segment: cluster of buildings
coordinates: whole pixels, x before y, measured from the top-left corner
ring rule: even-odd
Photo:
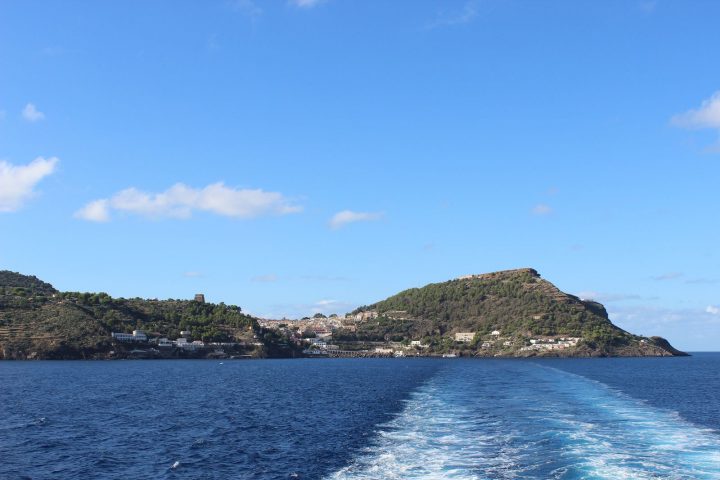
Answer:
[[[205,343],[199,340],[191,341],[187,340],[190,335],[190,331],[181,331],[181,337],[174,340],[170,340],[164,337],[161,338],[149,339],[147,334],[142,330],[133,330],[132,334],[128,333],[122,333],[114,332],[110,335],[115,341],[126,343],[145,343],[149,342],[155,344],[159,347],[175,347],[189,350],[193,350],[206,347]]]
[[[581,339],[578,337],[563,337],[559,338],[530,339],[531,345],[522,347],[521,346],[520,351],[540,351],[563,350],[567,348],[576,346]]]
[[[366,310],[340,317],[336,315],[325,317],[321,315],[300,320],[261,320],[260,323],[263,327],[277,330],[298,345],[306,345],[305,353],[319,355],[339,351],[339,347],[333,343],[333,332],[339,329],[355,332],[358,324],[376,319],[380,316],[398,320],[410,319],[408,312],[399,310],[382,312],[382,314],[375,310]],[[577,337],[565,337],[521,338],[514,335],[502,335],[501,330],[493,330],[488,334],[472,331],[462,331],[453,333],[451,338],[454,342],[468,344],[473,343],[483,350],[502,352],[517,348],[518,351],[544,351],[561,350],[576,346],[581,339]],[[392,356],[421,355],[422,349],[428,349],[429,345],[423,344],[421,340],[412,340],[408,342],[363,342],[368,349],[362,351],[379,356]],[[543,313],[531,316],[534,320],[543,319]]]
[[[125,343],[150,343],[155,345],[160,348],[177,348],[188,351],[194,351],[208,348],[233,347],[240,345],[247,346],[262,346],[261,341],[251,343],[253,344],[233,342],[213,342],[207,343],[200,340],[188,340],[192,333],[186,330],[180,332],[180,337],[174,340],[171,340],[165,337],[151,338],[142,330],[133,330],[133,333],[122,333],[114,332],[110,335],[115,341]]]

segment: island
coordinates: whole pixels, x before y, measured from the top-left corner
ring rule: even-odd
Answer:
[[[191,300],[123,298],[114,298],[105,293],[62,292],[38,278],[8,271],[0,271],[0,359],[117,359],[140,358],[271,358],[318,357],[557,357],[680,356],[687,354],[676,349],[664,338],[639,336],[625,331],[611,323],[604,305],[564,293],[530,267],[461,277],[408,290],[340,316],[319,314],[299,320],[260,319],[244,314],[239,306],[207,303],[201,293]]]

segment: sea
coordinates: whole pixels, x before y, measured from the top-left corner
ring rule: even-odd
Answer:
[[[0,362],[0,479],[412,479],[720,479],[720,353],[695,353],[691,357],[576,359],[366,359],[59,361]]]

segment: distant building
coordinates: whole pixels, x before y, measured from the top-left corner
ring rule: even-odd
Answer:
[[[199,294],[195,294],[194,299],[194,301],[201,303],[205,303],[205,299],[204,294],[200,293]]]
[[[459,332],[454,335],[455,341],[459,342],[463,342],[467,343],[472,341],[476,333],[472,332]]]
[[[180,332],[181,337],[187,337],[191,335],[191,332],[187,330],[184,330]]]
[[[495,330],[491,332],[491,335],[495,336],[499,336],[501,333],[500,331],[496,330]]]
[[[147,342],[147,336],[144,331],[140,330],[134,330],[132,334],[126,333],[120,333],[112,332],[111,336],[114,339],[121,342]]]
[[[355,313],[354,319],[356,322],[360,322],[368,320],[377,318],[378,316],[378,312],[376,311],[363,311],[356,314]]]

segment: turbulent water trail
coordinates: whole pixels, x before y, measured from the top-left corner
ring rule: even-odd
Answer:
[[[701,479],[720,478],[720,439],[716,433],[690,424],[673,413],[657,409],[586,378],[530,362],[455,362],[413,393],[402,412],[389,423],[381,425],[373,442],[355,457],[352,463],[330,476],[333,480],[366,479],[513,479],[517,478],[598,479]]]

